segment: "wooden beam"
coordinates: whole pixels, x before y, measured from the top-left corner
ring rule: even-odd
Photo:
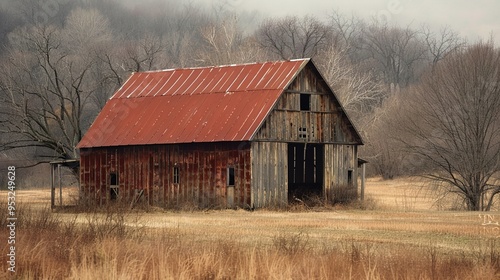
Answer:
[[[54,171],[54,167],[51,163],[50,167],[51,185],[51,209],[54,209],[55,205],[55,189],[54,182],[55,184],[54,175],[55,177]]]
[[[328,114],[337,114],[337,112],[333,111],[313,111],[315,110],[304,111],[293,109],[281,109],[277,108],[273,110],[275,111],[286,112],[307,113],[311,113]]]
[[[323,141],[285,141],[278,139],[260,139],[257,141],[257,140],[253,142],[265,142],[282,143],[308,143],[317,144],[315,143],[322,144],[328,144],[343,145],[352,146],[356,145],[360,145],[359,143],[355,142],[343,142]]]
[[[361,164],[361,190],[360,197],[361,201],[364,201],[365,183],[366,165],[366,163],[362,163],[364,164]]]
[[[59,193],[60,197],[59,202],[60,202],[60,206],[63,206],[62,197],[62,180],[61,169],[61,165],[59,164],[57,165],[58,171],[59,188]]]
[[[321,92],[302,91],[296,90],[291,90],[290,89],[283,91],[286,93],[303,94],[320,95],[329,95],[329,93]]]

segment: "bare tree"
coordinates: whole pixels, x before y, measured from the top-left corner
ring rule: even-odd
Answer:
[[[99,109],[102,109],[110,96],[114,91],[122,85],[125,80],[129,77],[131,72],[147,71],[167,68],[169,61],[165,52],[165,43],[159,38],[150,33],[146,33],[140,40],[132,40],[124,39],[111,42],[103,47],[102,51],[95,53],[95,60],[92,69],[92,76],[95,81],[101,81],[100,86],[92,96],[92,99]]]
[[[496,196],[500,191],[500,187],[493,179],[494,174],[500,170],[500,109],[500,50],[491,43],[480,43],[449,55],[436,65],[433,71],[428,73],[420,86],[405,97],[408,101],[405,116],[400,116],[399,119],[409,121],[404,125],[400,125],[400,132],[409,136],[402,139],[412,153],[420,156],[423,162],[432,170],[426,176],[450,186],[452,192],[462,197],[468,210],[489,210]]]
[[[198,51],[198,57],[197,61],[203,65],[219,65],[237,63],[241,63],[257,61],[261,58],[261,52],[259,47],[253,39],[252,37],[245,37],[238,24],[238,19],[236,15],[230,15],[226,14],[222,19],[213,22],[201,28],[200,33],[203,39],[203,43]]]
[[[362,156],[370,162],[369,167],[372,168],[376,175],[380,175],[384,179],[392,179],[397,176],[404,174],[407,168],[407,161],[410,156],[406,151],[403,144],[399,141],[394,132],[397,127],[394,119],[401,109],[405,101],[396,87],[392,87],[387,97],[383,100],[382,104],[378,106],[369,114],[364,115],[363,120],[362,132],[364,136],[366,145],[361,150]]]
[[[242,43],[243,38],[242,34],[237,25],[237,17],[233,15],[219,22],[214,22],[201,28],[200,33],[205,43],[198,59],[204,64],[215,65],[220,65],[235,62],[234,54]]]
[[[319,51],[328,45],[330,31],[328,27],[316,19],[310,16],[306,16],[301,19],[295,16],[288,16],[281,19],[267,19],[262,23],[256,32],[257,38],[263,48],[283,59],[313,57],[317,55]]]
[[[153,70],[165,68],[165,47],[162,41],[151,33],[146,33],[142,38],[136,41],[135,40],[124,42],[125,47],[123,60],[125,64],[125,69],[130,72],[135,72]]]
[[[107,64],[98,58],[109,56],[116,53],[116,39],[113,34],[109,21],[97,10],[93,8],[86,9],[80,8],[75,8],[69,15],[66,21],[65,27],[61,30],[62,40],[62,47],[70,51],[72,57],[84,57],[92,63],[89,69],[87,82],[98,85],[92,92],[90,99],[99,111],[105,104],[111,93],[122,84],[116,82],[113,75],[111,78]],[[86,120],[87,124],[83,126],[85,128],[89,125],[91,120]]]
[[[425,45],[419,39],[418,32],[408,27],[404,28],[394,27],[390,27],[385,21],[384,23],[374,22],[364,30],[363,39],[364,37],[364,48],[367,53],[369,58],[372,59],[377,70],[381,72],[387,84],[391,84],[398,85],[402,87],[407,86],[410,82],[415,81],[417,76],[415,72],[418,67],[418,63],[423,61],[425,52]]]
[[[433,32],[429,27],[424,25],[421,29],[421,33],[423,37],[426,44],[430,62],[433,67],[441,60],[458,49],[465,46],[465,41],[460,38],[459,35],[448,27],[444,27],[437,33]]]
[[[358,56],[361,48],[362,48],[362,38],[365,26],[365,22],[358,18],[353,15],[351,17],[347,17],[338,11],[334,11],[329,15],[330,21],[330,26],[333,31],[332,38],[332,42],[336,49],[340,49],[338,48],[346,49],[350,59],[352,59]]]
[[[179,67],[184,67],[196,65],[195,59],[197,59],[195,53],[199,50],[199,46],[204,44],[204,39],[199,34],[201,29],[205,26],[212,24],[212,22],[207,15],[200,10],[200,8],[195,6],[191,3],[182,6],[174,5],[169,6],[167,11],[161,17],[157,17],[155,21],[154,34],[160,38],[165,46],[165,52],[172,66]]]
[[[104,44],[111,41],[113,38],[111,29],[108,21],[97,9],[91,9],[75,8],[69,15],[66,21],[65,27],[62,31],[64,42],[67,48],[73,48],[75,53],[84,54],[84,53],[89,54],[98,49]]]
[[[78,34],[74,34],[73,29],[82,28],[91,31],[83,25],[93,26],[97,23],[90,21],[78,21],[86,18],[95,20],[97,18],[93,11],[88,12],[76,11],[68,20],[66,25],[67,29],[63,29],[50,25],[41,25],[30,27],[25,27],[17,30],[17,36],[24,39],[15,42],[4,61],[3,66],[0,70],[0,132],[4,141],[0,150],[7,150],[28,147],[39,147],[39,161],[57,158],[67,159],[77,157],[75,147],[97,112],[96,104],[92,102],[95,95],[102,86],[102,80],[96,79],[94,68],[96,59],[93,54],[101,50],[95,46],[99,40],[89,40],[85,46],[81,45],[77,48],[71,43],[78,39],[80,44],[85,44],[85,36],[77,38]],[[97,34],[102,35],[101,39],[109,37],[98,30]]]
[[[384,97],[385,89],[381,82],[377,79],[373,73],[362,71],[350,62],[347,52],[347,48],[338,50],[331,46],[319,53],[315,61],[325,77],[337,94],[344,107],[349,111],[351,115],[358,116],[369,113],[375,106],[379,105]]]

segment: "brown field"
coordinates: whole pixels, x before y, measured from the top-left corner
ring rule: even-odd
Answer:
[[[17,192],[16,203],[19,219],[16,231],[16,274],[7,273],[7,258],[4,252],[8,252],[6,222],[2,222],[1,238],[2,258],[0,277],[23,279],[361,279],[498,279],[500,273],[500,227],[500,212],[480,213],[446,210],[453,209],[453,201],[438,200],[439,195],[423,182],[404,178],[391,181],[371,179],[367,183],[366,202],[345,206],[310,208],[300,206],[278,211],[262,210],[250,212],[244,210],[200,211],[169,211],[158,209],[94,211],[87,213],[63,211],[50,211],[50,190],[22,190]],[[63,203],[73,201],[72,189],[65,189]],[[7,212],[6,193],[2,191],[2,206]]]

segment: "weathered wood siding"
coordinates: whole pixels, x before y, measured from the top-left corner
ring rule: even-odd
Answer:
[[[355,140],[352,129],[349,125],[349,121],[340,109],[340,104],[336,101],[334,96],[330,91],[324,81],[311,68],[305,68],[290,85],[278,101],[275,108],[270,114],[255,136],[254,140],[289,142],[339,143],[351,144],[355,144]],[[301,94],[305,94],[310,95],[310,110],[306,111],[300,111],[300,98]]]
[[[252,205],[257,208],[265,206],[279,206],[286,205],[288,200],[288,180],[287,147],[287,143],[271,142],[253,142],[251,145],[252,171],[251,183],[252,189]]]
[[[331,198],[335,187],[344,186],[348,185],[348,174],[351,170],[352,182],[351,186],[357,189],[357,177],[358,173],[357,168],[357,146],[351,145],[325,144],[325,162],[324,191],[327,198]]]
[[[251,176],[250,145],[246,143],[208,143],[201,144],[157,145],[116,147],[81,149],[81,167],[80,172],[82,188],[86,197],[90,198],[99,204],[103,204],[110,200],[110,173],[117,173],[119,185],[119,199],[126,201],[132,201],[137,190],[144,190],[144,198],[150,205],[172,206],[188,202],[202,207],[221,206],[227,206],[227,167],[234,167],[235,175],[234,197],[234,206],[247,207],[251,204],[250,184]],[[176,165],[179,170],[179,184],[174,184],[173,171]]]

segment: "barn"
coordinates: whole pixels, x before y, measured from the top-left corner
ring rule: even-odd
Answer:
[[[78,145],[80,153],[80,178],[82,194],[101,205],[114,201],[142,202],[169,208],[186,202],[203,207],[279,207],[287,204],[291,199],[316,195],[330,201],[334,199],[336,188],[351,188],[356,192],[358,171],[358,146],[363,144],[362,139],[333,92],[310,58],[297,60],[153,71],[133,73],[123,85],[108,101]]]

